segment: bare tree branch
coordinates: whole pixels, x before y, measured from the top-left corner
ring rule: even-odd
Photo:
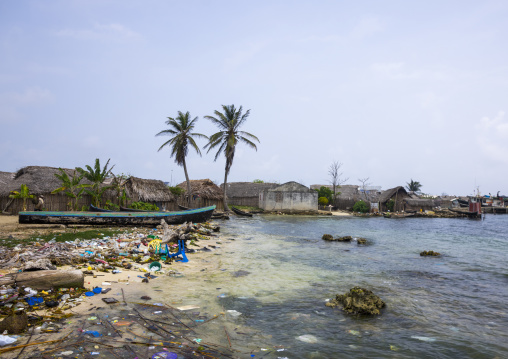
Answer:
[[[336,190],[350,178],[342,178],[343,174],[340,170],[343,164],[338,162],[339,161],[334,161],[330,166],[328,172],[331,178],[330,182],[332,186],[334,203],[335,202],[336,196]]]
[[[370,178],[371,177],[367,177],[365,178],[361,178],[357,180],[361,183],[362,183],[361,189],[362,188],[366,200],[370,202],[369,196],[368,196],[366,188],[372,183],[368,182],[367,182]]]

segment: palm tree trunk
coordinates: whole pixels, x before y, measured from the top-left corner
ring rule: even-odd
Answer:
[[[227,193],[226,195],[227,181],[228,172],[226,169],[225,174],[224,182],[223,195],[223,201],[224,211],[230,211],[230,210],[227,204]]]
[[[187,205],[190,209],[191,203],[191,198],[192,194],[191,189],[190,182],[186,166],[185,158],[183,161],[183,166],[186,179],[187,187],[187,192],[188,198]]]

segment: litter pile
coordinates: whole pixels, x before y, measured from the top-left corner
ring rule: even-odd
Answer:
[[[72,309],[86,302],[89,297],[100,295],[103,302],[109,305],[116,304],[127,305],[124,298],[122,303],[105,295],[111,290],[111,283],[103,282],[103,286],[85,289],[85,276],[96,278],[103,273],[117,274],[125,270],[144,272],[139,276],[146,283],[160,275],[175,275],[175,270],[163,270],[163,264],[170,264],[174,261],[188,261],[185,254],[194,251],[186,247],[202,239],[208,239],[221,229],[217,226],[209,223],[194,224],[188,223],[178,226],[169,226],[164,222],[154,229],[136,228],[131,232],[125,232],[112,237],[105,236],[89,240],[79,240],[58,242],[54,239],[45,243],[37,242],[26,245],[19,245],[14,248],[0,248],[0,267],[5,274],[0,276],[0,347],[9,346],[0,349],[1,353],[17,348],[14,343],[20,339],[19,334],[26,332],[30,337],[47,333],[58,333],[66,326],[61,322],[74,315]],[[163,340],[174,341],[176,337],[172,330],[164,331],[155,323],[146,318],[134,307],[141,326],[146,330],[147,326]],[[189,350],[194,351],[201,347],[188,339],[179,343],[180,352]],[[100,322],[114,331],[114,336],[123,337],[106,315]],[[82,332],[76,339],[88,337],[83,325]],[[56,269],[61,265],[71,265],[69,270]],[[185,328],[175,333],[188,333],[193,330]],[[163,346],[170,348],[176,345],[163,341]],[[185,326],[180,321],[175,326]],[[143,303],[143,309],[151,305]],[[215,351],[207,346],[207,352]],[[132,355],[134,350],[126,349]],[[122,347],[130,348],[123,342]],[[76,355],[79,351],[71,351]],[[134,321],[128,326],[133,326]]]

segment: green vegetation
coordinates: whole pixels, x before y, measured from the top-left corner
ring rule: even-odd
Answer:
[[[123,230],[107,229],[93,229],[95,230],[90,230],[79,232],[72,230],[68,232],[47,234],[48,235],[41,235],[39,236],[35,235],[29,238],[23,239],[0,239],[0,245],[5,247],[12,248],[19,244],[23,244],[25,245],[32,244],[37,241],[43,244],[53,239],[57,242],[73,241],[78,238],[86,240],[90,239],[107,237],[108,236],[113,236],[117,234]]]
[[[69,196],[69,202],[67,205],[70,210],[73,211],[78,209],[78,202],[89,185],[87,184],[80,184],[80,183],[84,176],[83,174],[78,174],[74,171],[71,178],[62,168],[59,168],[60,174],[55,173],[55,177],[61,181],[61,187],[56,189],[51,192],[53,194],[65,191],[65,195]]]
[[[27,211],[27,199],[33,199],[34,195],[29,193],[29,190],[27,185],[23,184],[21,184],[20,189],[20,191],[12,191],[10,195],[9,194],[9,198],[16,199],[22,198],[23,202],[23,211]]]
[[[333,192],[328,187],[322,186],[321,186],[319,190],[315,190],[318,192],[318,200],[319,202],[319,198],[324,197],[328,200],[328,203],[333,203]]]
[[[328,205],[329,201],[328,198],[324,197],[319,197],[318,200],[318,204],[324,206]]]
[[[407,187],[408,191],[418,192],[420,191],[422,186],[420,182],[416,181],[414,181],[411,179],[412,180],[408,183],[407,184],[406,189]]]
[[[392,199],[391,199],[386,203],[387,209],[392,212],[393,212],[395,204],[395,201]]]
[[[359,200],[361,201],[358,201],[354,204],[353,209],[354,212],[367,213],[371,210],[370,209],[366,202],[362,201],[364,200]]]
[[[114,166],[108,169],[110,158],[101,171],[100,161],[97,157],[94,168],[86,164],[86,170],[80,167],[75,168],[83,177],[92,182],[91,190],[85,189],[86,193],[92,196],[92,202],[96,207],[101,207],[102,197],[103,193],[112,186],[101,186],[106,179],[111,173]]]
[[[176,186],[173,187],[169,186],[168,186],[170,190],[173,195],[178,196],[182,195],[185,191],[183,188]]]
[[[113,179],[111,188],[116,191],[117,195],[118,203],[118,207],[121,206],[125,206],[127,202],[129,199],[126,194],[125,185],[127,181],[130,176],[122,173],[123,174],[118,175],[112,174],[113,175]]]
[[[208,137],[202,134],[192,132],[197,121],[198,116],[191,120],[190,112],[183,113],[178,110],[178,116],[175,118],[168,117],[166,124],[170,126],[170,129],[164,130],[155,135],[157,136],[166,135],[172,136],[171,138],[160,146],[159,151],[166,146],[171,148],[171,157],[175,156],[175,162],[179,165],[183,167],[187,184],[187,196],[189,204],[192,196],[189,178],[185,160],[188,153],[189,144],[201,157],[201,152],[193,137],[199,137],[208,139]]]
[[[264,183],[264,181],[259,179],[256,179],[252,182],[255,183]]]
[[[120,211],[120,206],[111,202],[110,200],[107,200],[104,206],[104,209],[116,211]]]
[[[142,210],[155,211],[159,211],[159,207],[158,207],[154,204],[143,202],[139,201],[141,202],[133,202],[130,206],[130,208]]]
[[[209,151],[217,147],[218,149],[214,161],[223,153],[226,159],[223,198],[224,208],[227,212],[229,209],[227,202],[227,177],[230,171],[234,157],[237,143],[241,141],[257,151],[256,145],[253,140],[260,142],[258,138],[252,134],[238,130],[247,119],[250,113],[249,109],[242,115],[242,105],[237,110],[234,105],[227,106],[222,104],[223,113],[216,110],[214,113],[217,117],[209,116],[204,116],[219,127],[220,131],[212,135],[209,139],[209,141],[205,146]]]
[[[264,211],[261,208],[252,206],[247,206],[235,205],[233,206],[241,210],[249,212],[256,211]]]

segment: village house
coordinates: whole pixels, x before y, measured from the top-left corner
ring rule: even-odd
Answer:
[[[286,213],[311,212],[318,212],[318,192],[298,183],[291,181],[277,187],[263,190],[259,196],[259,206],[266,211],[276,211]]]

